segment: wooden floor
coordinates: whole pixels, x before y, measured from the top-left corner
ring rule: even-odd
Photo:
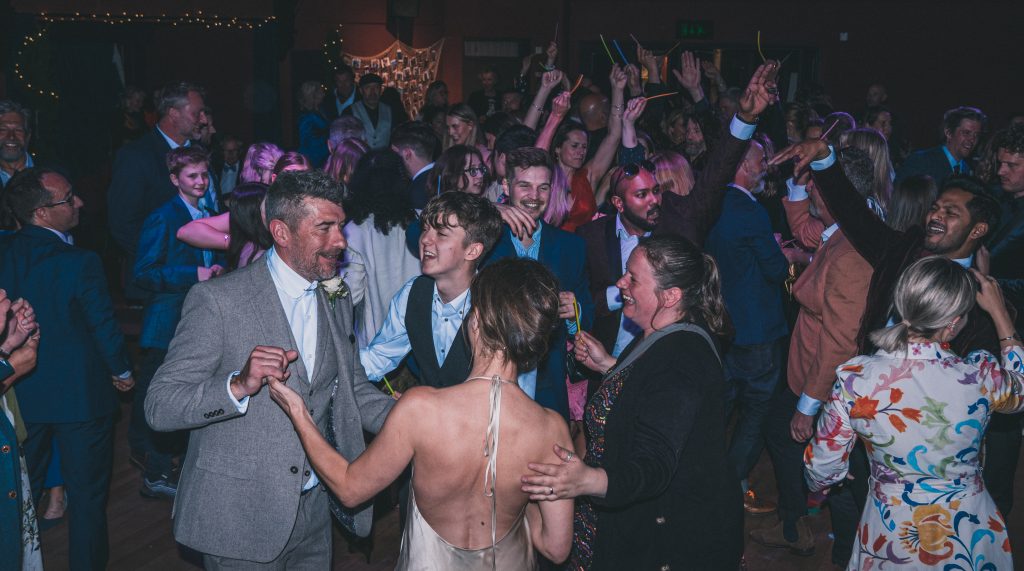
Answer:
[[[152,571],[194,570],[202,567],[199,555],[176,544],[172,536],[170,515],[171,501],[144,499],[138,493],[140,474],[127,462],[127,421],[130,404],[122,405],[122,417],[116,425],[114,464],[108,515],[111,553],[109,569],[113,570]],[[369,559],[361,552],[350,552],[349,542],[335,529],[333,569],[346,571],[385,570],[394,568],[400,537],[397,509],[380,510],[374,529],[372,550]],[[783,550],[769,549],[747,541],[745,557],[749,571],[789,569],[803,571],[835,569],[830,563],[829,519],[826,511],[812,517],[812,525],[816,535],[817,549],[814,555],[800,558]],[[46,569],[68,569],[67,524],[62,523],[42,534],[44,561]],[[1024,562],[1024,506],[1011,513],[1008,523],[1016,559]],[[774,494],[771,466],[765,454],[752,476],[767,498]],[[763,516],[747,516],[746,531],[774,524],[774,515]],[[1024,478],[1019,477],[1017,483],[1017,498],[1024,498]]]

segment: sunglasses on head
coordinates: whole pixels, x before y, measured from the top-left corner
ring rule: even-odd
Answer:
[[[619,183],[628,178],[632,178],[638,175],[641,169],[646,171],[653,175],[656,171],[656,167],[650,160],[643,160],[639,162],[630,163],[621,166],[618,175],[611,185],[612,190],[616,189]]]

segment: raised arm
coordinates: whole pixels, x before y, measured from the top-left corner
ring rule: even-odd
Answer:
[[[524,125],[532,129],[536,129],[544,109],[544,106],[551,92],[562,80],[563,73],[557,69],[543,73],[542,81],[538,90],[523,122]]]
[[[559,125],[569,110],[571,98],[568,92],[562,92],[552,100],[552,110],[548,117],[544,127],[538,136],[535,146],[546,151],[549,150],[556,131]]]
[[[810,166],[816,187],[826,205],[847,238],[858,252],[873,268],[878,268],[890,244],[901,239],[905,235],[890,228],[878,218],[845,176],[833,150],[824,140],[812,139],[793,145],[772,158],[770,164],[781,164],[791,159],[795,160],[794,173],[799,173]]]
[[[972,269],[971,272],[980,284],[980,290],[977,295],[977,304],[991,316],[999,338],[1002,355],[1002,368],[994,366],[981,368],[988,378],[986,384],[990,384],[992,388],[989,396],[992,401],[992,410],[1004,413],[1015,413],[1024,409],[1024,348],[1015,330],[1000,287],[996,279]],[[992,361],[990,365],[996,365],[995,358],[985,352],[974,352],[967,359],[978,361],[980,357]]]
[[[609,77],[612,85],[611,114],[608,121],[608,132],[595,154],[583,168],[587,170],[588,177],[592,188],[596,187],[611,165],[620,141],[622,132],[622,118],[624,107],[624,91],[627,80],[627,76],[624,70],[615,64],[612,69]]]
[[[689,206],[682,214],[686,219],[684,226],[685,237],[700,246],[716,220],[722,199],[721,189],[734,179],[736,170],[746,151],[749,140],[754,134],[758,117],[776,98],[774,82],[768,79],[769,66],[763,63],[753,74],[740,101],[740,110],[730,123],[724,126],[722,135],[709,152],[707,163],[687,198]]]
[[[695,104],[701,102],[705,97],[701,82],[701,78],[699,62],[692,52],[684,51],[681,55],[681,70],[673,70],[673,73],[681,85],[690,95]]]
[[[196,248],[216,250],[228,250],[230,235],[230,213],[226,212],[209,218],[201,218],[188,223],[179,228],[176,234],[176,238]]]

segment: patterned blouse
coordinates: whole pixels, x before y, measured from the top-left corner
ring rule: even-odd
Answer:
[[[838,380],[818,422],[816,433],[805,453],[806,477],[811,490],[821,490],[846,478],[848,457],[857,436],[864,442],[871,461],[870,492],[858,529],[858,541],[847,569],[914,568],[977,569],[1014,569],[1004,521],[982,481],[980,451],[991,414],[998,412],[1009,413],[1024,410],[1024,350],[1019,346],[1003,349],[1002,362],[986,351],[973,352],[963,359],[951,352],[945,343],[911,343],[905,351],[856,357],[837,368]]]
[[[605,451],[604,429],[609,414],[613,408],[615,401],[622,390],[624,382],[628,377],[634,365],[628,365],[620,371],[604,380],[587,405],[584,420],[587,437],[587,452],[584,462],[591,467],[601,467]],[[584,571],[590,567],[592,559],[592,550],[598,516],[592,504],[585,496],[577,497],[574,515],[574,531],[572,553],[564,569],[574,571]]]

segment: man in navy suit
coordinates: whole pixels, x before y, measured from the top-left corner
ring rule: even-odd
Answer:
[[[115,389],[127,391],[134,383],[122,336],[116,321],[99,257],[95,253],[73,246],[69,232],[77,225],[79,209],[84,205],[65,178],[54,171],[37,167],[16,173],[5,189],[9,206],[23,227],[17,233],[0,237],[0,281],[12,297],[24,297],[32,304],[41,331],[45,331],[46,340],[39,345],[36,369],[20,380],[16,392],[28,435],[23,446],[34,498],[38,506],[51,456],[50,444],[55,437],[61,458],[62,474],[72,507],[69,511],[69,560],[72,569],[104,569],[108,556],[106,504],[111,474],[113,414],[118,410]]]
[[[133,264],[142,226],[148,214],[176,195],[176,190],[169,180],[165,159],[168,151],[183,146],[190,146],[192,138],[204,121],[203,111],[205,107],[203,88],[193,84],[183,82],[165,86],[156,102],[159,119],[155,128],[138,139],[121,147],[115,158],[111,182],[107,197],[108,223],[113,239],[123,254],[126,268]],[[142,293],[129,288],[129,297],[138,298]]]
[[[140,492],[147,497],[173,497],[176,490],[176,479],[172,469],[172,454],[177,447],[176,438],[156,433],[145,422],[143,405],[152,376],[163,362],[180,318],[186,295],[192,285],[218,275],[224,269],[215,263],[213,251],[197,249],[176,239],[176,232],[182,225],[205,216],[199,207],[199,200],[206,194],[209,182],[209,155],[198,147],[180,147],[167,153],[166,162],[170,181],[177,189],[177,194],[149,215],[142,228],[133,274],[133,285],[148,293],[144,310],[140,344],[142,351],[138,386],[135,394],[131,428],[135,457],[145,456],[143,482]]]
[[[401,124],[393,132],[391,136],[391,148],[400,155],[411,181],[409,193],[412,207],[418,209],[423,209],[427,202],[434,196],[428,196],[427,183],[442,144],[431,127],[421,121],[413,121]]]
[[[730,414],[737,399],[743,404],[728,454],[747,492],[746,479],[762,451],[762,430],[771,400],[781,375],[785,340],[789,331],[782,304],[782,285],[788,275],[788,262],[775,238],[767,210],[754,197],[763,190],[763,179],[767,171],[767,160],[764,147],[756,140],[750,142],[746,153],[735,174],[733,181],[725,189],[721,215],[707,237],[706,250],[716,259],[721,277],[722,295],[735,329],[735,339],[723,361],[727,378],[726,415]]]
[[[968,175],[974,173],[970,160],[987,121],[986,115],[977,108],[963,106],[946,111],[943,118],[943,132],[945,140],[943,145],[915,152],[908,157],[897,173],[896,182],[913,175],[926,174],[932,177],[939,186],[951,175]]]
[[[537,223],[536,231],[522,239],[515,236],[509,227],[505,227],[501,238],[484,264],[510,257],[526,257],[539,261],[554,273],[559,282],[559,317],[565,319],[565,326],[557,329],[551,340],[550,352],[533,373],[533,380],[520,375],[520,384],[529,395],[531,381],[535,384],[534,401],[560,413],[567,419],[569,414],[566,380],[565,349],[568,334],[577,333],[577,314],[579,326],[585,330],[590,327],[594,309],[585,272],[585,244],[581,238],[543,222],[542,218],[549,200],[554,165],[548,153],[535,147],[524,147],[509,152],[506,157],[504,188],[511,204],[529,213]]]

